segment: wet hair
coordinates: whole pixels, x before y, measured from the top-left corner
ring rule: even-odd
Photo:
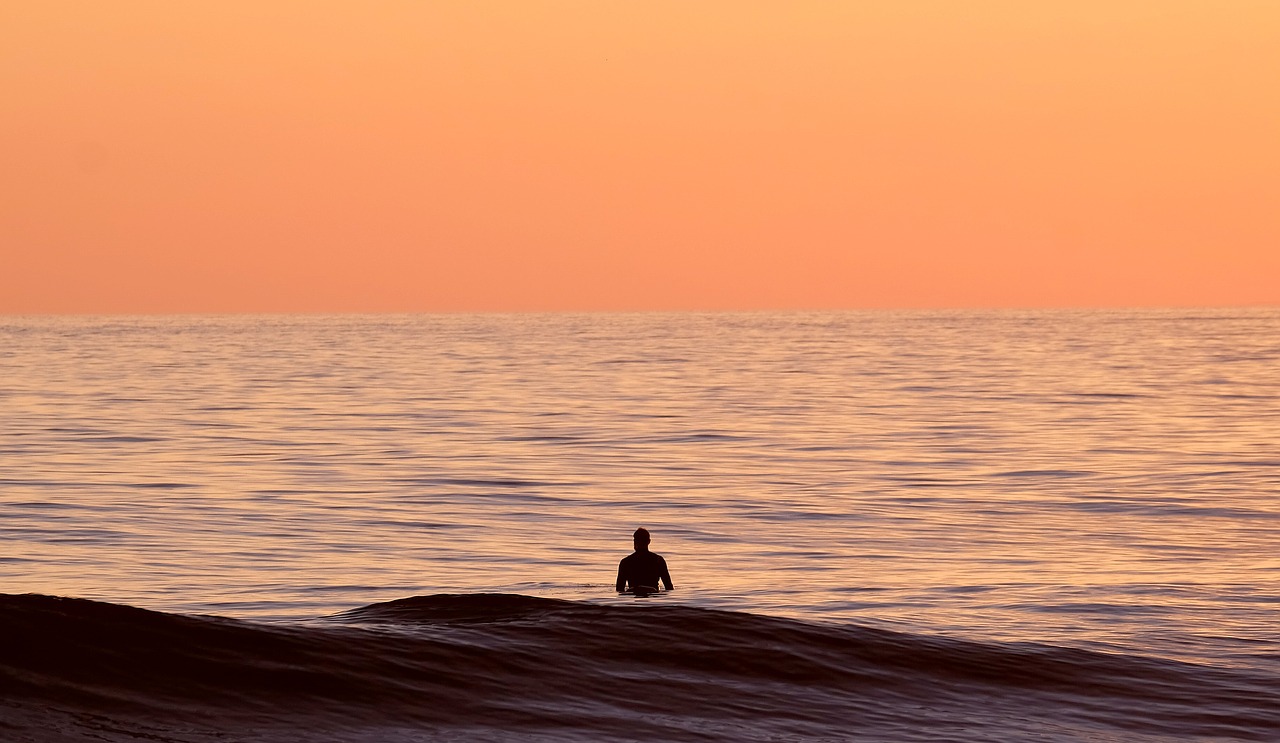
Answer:
[[[634,540],[639,543],[647,544],[651,541],[649,532],[645,528],[641,527],[636,530],[633,535]]]

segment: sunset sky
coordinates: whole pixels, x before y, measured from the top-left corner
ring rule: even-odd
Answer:
[[[695,2],[217,0],[32,1],[0,6],[0,313],[85,312],[447,311],[1240,305],[1280,303],[1280,4],[1271,0],[965,0],[703,0]]]

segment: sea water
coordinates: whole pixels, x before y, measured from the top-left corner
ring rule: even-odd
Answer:
[[[720,610],[815,631],[869,632],[1012,651],[1032,647],[1254,675],[1246,686],[1280,680],[1280,310],[1265,309],[305,316],[6,317],[0,328],[0,593],[77,597],[183,615],[219,615],[259,625],[298,627],[364,606],[416,596],[514,594],[607,612]],[[670,566],[677,590],[643,603],[613,594],[616,567],[641,525]],[[1270,736],[1269,721],[1241,726],[1244,738]]]

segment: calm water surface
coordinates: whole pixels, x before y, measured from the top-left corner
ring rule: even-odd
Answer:
[[[504,592],[611,603],[614,571],[637,525],[649,527],[678,588],[658,601],[997,641],[1042,642],[1237,666],[1277,666],[1280,598],[1280,310],[573,315],[80,317],[0,318],[0,592],[70,595],[168,610],[276,620],[321,616],[377,601],[440,592]]]

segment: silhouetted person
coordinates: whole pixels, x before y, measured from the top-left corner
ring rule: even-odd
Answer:
[[[665,560],[659,555],[649,551],[650,535],[646,529],[638,528],[633,534],[635,551],[620,562],[616,586],[618,592],[629,591],[640,594],[657,592],[660,579],[666,590],[672,590],[673,586]]]

